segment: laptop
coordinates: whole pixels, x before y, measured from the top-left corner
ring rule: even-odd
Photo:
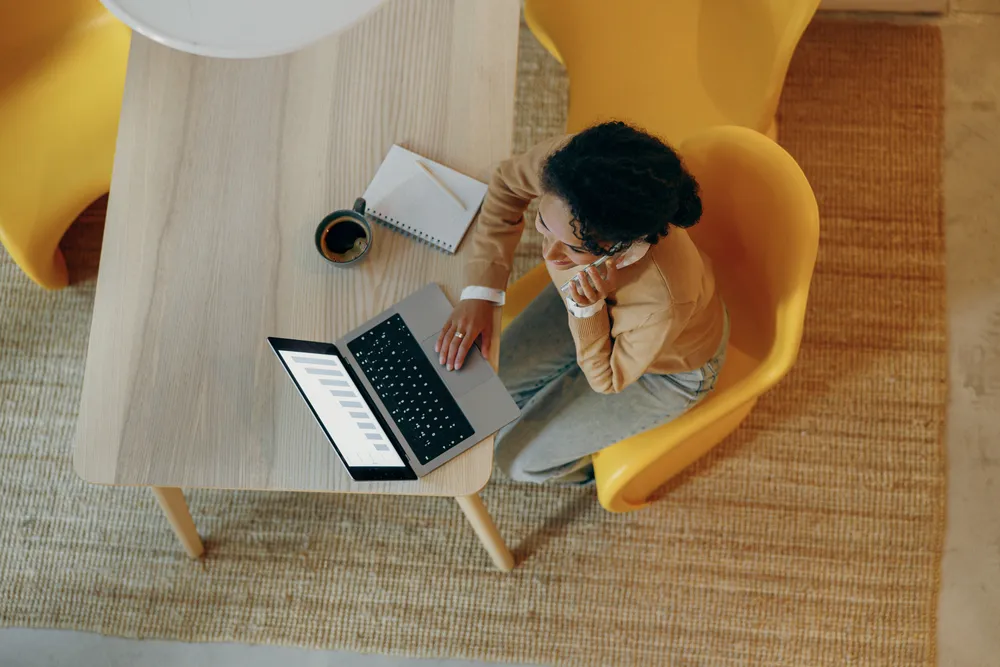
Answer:
[[[521,413],[490,364],[473,348],[461,370],[449,372],[439,364],[434,348],[443,323],[452,312],[452,305],[439,286],[430,284],[334,343],[328,343],[269,337],[268,342],[354,481],[412,480],[431,472],[518,418]]]

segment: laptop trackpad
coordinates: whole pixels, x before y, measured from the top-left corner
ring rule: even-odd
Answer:
[[[422,342],[421,347],[424,352],[439,371],[452,395],[458,397],[470,391],[492,376],[492,370],[476,345],[472,347],[461,370],[449,372],[439,364],[439,356],[434,349],[439,334],[437,333]]]

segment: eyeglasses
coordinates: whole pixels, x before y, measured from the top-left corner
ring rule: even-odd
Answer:
[[[633,244],[630,242],[619,242],[606,249],[599,253],[595,253],[601,256],[609,256],[617,254],[625,250]],[[563,242],[563,245],[570,250],[580,254],[594,254],[591,249],[585,247],[570,245]],[[537,214],[538,219],[547,231],[549,226],[545,223],[540,211]],[[572,222],[578,222],[575,218]]]

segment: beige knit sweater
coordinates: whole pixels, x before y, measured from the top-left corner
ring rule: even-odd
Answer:
[[[653,247],[640,261],[619,271],[619,288],[607,301],[606,307],[592,317],[580,318],[568,314],[569,325],[576,344],[578,362],[593,389],[601,393],[618,393],[645,373],[668,374],[697,369],[711,359],[720,344],[724,325],[724,310],[716,289],[710,260],[699,252],[684,229],[671,228],[668,235]],[[568,139],[556,138],[502,163],[494,174],[470,239],[474,250],[467,270],[467,283],[504,290],[510,275],[514,252],[524,230],[524,213],[531,200],[541,195],[540,176],[545,159]],[[560,272],[548,267],[553,282],[559,287],[580,268]]]

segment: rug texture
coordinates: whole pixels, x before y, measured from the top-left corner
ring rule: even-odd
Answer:
[[[945,480],[941,433],[947,397],[941,195],[942,49],[937,28],[818,22],[808,30],[790,70],[780,110],[781,143],[799,160],[815,188],[822,216],[822,241],[800,360],[793,373],[765,398],[735,435],[669,485],[650,509],[614,516],[599,508],[593,491],[530,487],[495,480],[484,499],[521,563],[510,575],[495,571],[454,502],[448,499],[192,491],[189,504],[209,551],[203,561],[188,561],[147,490],[90,486],[73,475],[70,449],[84,366],[103,214],[101,201],[71,230],[65,244],[75,285],[58,293],[44,293],[22,276],[5,255],[0,260],[0,624],[79,629],[129,637],[300,645],[419,656],[465,657],[562,665],[931,665],[935,658],[935,616],[943,533]],[[560,132],[565,118],[566,81],[560,68],[523,32],[517,111],[517,148]],[[536,263],[537,241],[527,238],[518,259],[521,271]]]

